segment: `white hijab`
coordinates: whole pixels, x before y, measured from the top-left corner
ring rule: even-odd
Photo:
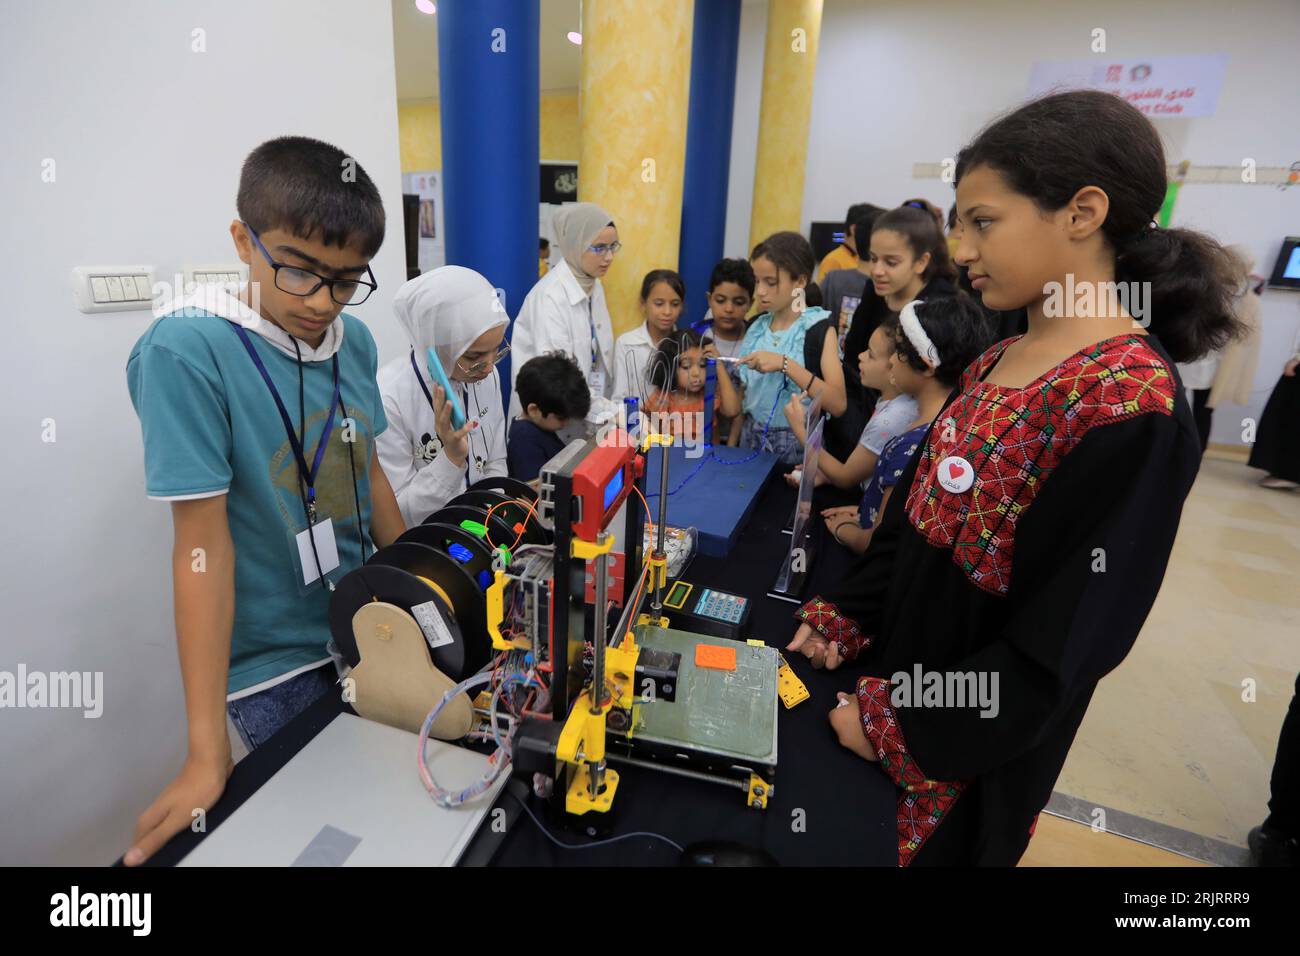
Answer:
[[[509,318],[491,284],[477,272],[460,266],[444,266],[410,280],[398,289],[393,302],[396,314],[416,351],[417,362],[423,368],[426,349],[433,348],[449,377],[455,364],[477,339],[489,330],[508,324]]]

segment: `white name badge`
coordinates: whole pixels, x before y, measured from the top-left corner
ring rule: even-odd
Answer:
[[[974,478],[974,470],[968,461],[958,456],[949,456],[941,461],[938,467],[938,479],[941,485],[948,491],[954,493],[964,493],[972,486]]]
[[[334,532],[331,519],[328,518],[318,522],[313,528],[300,532],[296,537],[305,586],[310,585],[322,576],[337,568],[340,564]],[[317,568],[317,557],[319,557],[319,572]],[[313,553],[313,537],[315,548]]]
[[[593,369],[588,376],[589,387],[592,393],[596,395],[603,395],[605,390],[605,374],[603,370]]]

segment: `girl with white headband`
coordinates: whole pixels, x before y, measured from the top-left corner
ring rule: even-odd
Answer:
[[[951,261],[945,241],[928,210],[901,205],[876,217],[862,243],[864,254],[863,268],[870,278],[844,338],[844,360],[846,387],[851,412],[840,420],[855,425],[859,430],[872,419],[881,396],[878,390],[862,382],[858,362],[880,325],[890,319],[896,319],[901,308],[909,302],[957,294],[956,271]],[[854,445],[847,445],[832,419],[824,436],[824,448],[845,458],[855,453]]]
[[[900,395],[909,396],[917,406],[916,419],[883,446],[859,505],[823,510],[827,528],[837,541],[859,554],[865,552],[881,513],[935,417],[946,403],[964,368],[991,344],[993,330],[974,301],[962,293],[904,304],[896,322],[888,321],[884,327],[893,331],[896,345],[889,362],[889,380]]]

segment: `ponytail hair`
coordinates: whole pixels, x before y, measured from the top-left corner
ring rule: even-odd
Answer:
[[[781,231],[773,234],[755,246],[750,257],[751,263],[760,258],[765,258],[772,262],[779,270],[783,270],[789,274],[792,280],[804,279],[811,284],[816,267],[816,260],[810,244],[803,235],[792,231]]]
[[[1231,307],[1237,268],[1224,248],[1209,236],[1192,230],[1159,228],[1154,221],[1168,190],[1164,149],[1152,124],[1135,106],[1112,94],[1090,89],[1055,93],[1027,103],[985,127],[957,156],[956,180],[980,165],[996,170],[1013,190],[1031,199],[1043,210],[1051,213],[1066,206],[1080,189],[1092,185],[1107,193],[1110,208],[1100,229],[1115,255],[1115,281],[1150,283],[1150,326],[1175,361],[1186,362],[1222,347],[1242,331]]]
[[[928,210],[912,206],[900,206],[885,213],[876,219],[872,228],[872,233],[883,230],[893,231],[901,235],[916,259],[929,252],[930,259],[921,277],[925,285],[938,278],[954,281],[958,275],[950,257],[946,239],[934,217]]]

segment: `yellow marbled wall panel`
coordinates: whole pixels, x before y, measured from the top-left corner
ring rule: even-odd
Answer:
[[[440,109],[437,99],[399,102],[399,127],[401,168],[403,172],[441,170]],[[540,102],[539,156],[542,161],[577,161],[579,154],[580,128],[577,91],[542,93]]]
[[[623,247],[603,282],[616,335],[642,322],[637,304],[643,274],[654,268],[676,268],[678,264],[694,0],[659,0],[649,7],[638,0],[584,0],[582,7],[583,48],[580,92],[581,138],[579,197],[605,207],[614,217]]]
[[[421,172],[441,169],[440,109],[438,100],[399,102],[398,109],[401,168],[403,172]]]
[[[540,99],[540,126],[539,157],[542,162],[576,162],[580,156],[581,127],[578,103],[578,92],[544,92]]]
[[[823,0],[769,0],[750,232],[751,247],[774,232],[782,230],[801,231],[806,156]]]

